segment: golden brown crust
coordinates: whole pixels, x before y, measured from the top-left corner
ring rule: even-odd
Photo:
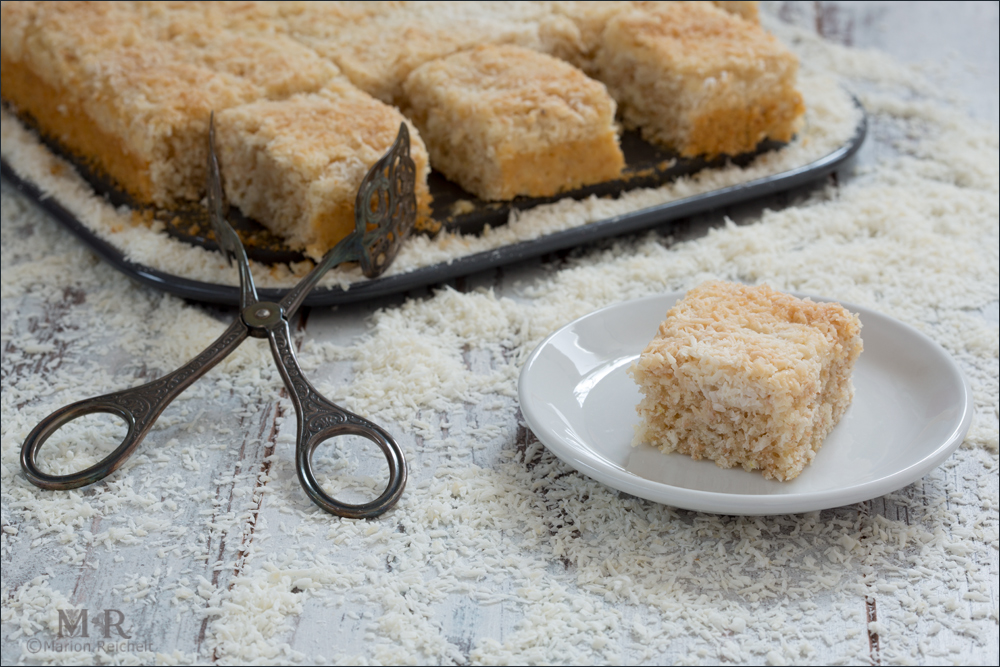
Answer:
[[[603,86],[569,65],[544,54],[511,45],[484,45],[425,64],[411,74],[403,86],[408,105],[405,110],[421,130],[437,169],[482,199],[510,199],[519,195],[540,197],[618,177],[624,164],[614,123],[615,105]]]

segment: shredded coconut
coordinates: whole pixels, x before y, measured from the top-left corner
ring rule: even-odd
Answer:
[[[71,492],[44,492],[27,483],[18,466],[19,445],[39,419],[67,402],[147,381],[183,364],[222,331],[231,313],[194,305],[131,283],[5,185],[2,200],[2,427],[2,617],[3,664],[154,663],[664,663],[996,663],[1000,564],[998,468],[998,294],[1000,191],[998,136],[934,93],[917,72],[872,54],[828,45],[801,31],[776,24],[780,37],[800,50],[804,67],[828,67],[861,95],[873,119],[866,167],[852,178],[737,225],[730,222],[698,239],[678,243],[654,233],[597,244],[556,262],[502,273],[521,285],[497,284],[493,275],[469,277],[465,292],[454,289],[325,311],[314,309],[297,337],[304,371],[329,397],[387,426],[411,463],[411,480],[398,506],[375,522],[343,520],[324,514],[306,499],[294,474],[294,414],[264,342],[252,339],[174,402],[125,468],[101,483]],[[857,505],[793,516],[725,517],[684,511],[623,495],[575,471],[550,455],[523,425],[515,398],[516,376],[533,347],[556,328],[593,309],[629,298],[689,288],[711,278],[820,294],[877,309],[926,333],[953,355],[972,385],[976,414],[964,445],[943,465],[903,490]],[[59,609],[120,610],[140,650],[49,650],[59,630]],[[336,445],[316,452],[326,470],[353,469],[349,486],[373,490],[383,474],[381,456]],[[97,434],[118,429],[111,419],[86,438],[45,452],[54,470],[72,470],[96,454]],[[509,226],[513,235],[529,217],[586,219],[614,202],[558,203]],[[81,187],[76,192],[95,220],[120,221]],[[646,202],[667,194],[647,190],[630,196]]]

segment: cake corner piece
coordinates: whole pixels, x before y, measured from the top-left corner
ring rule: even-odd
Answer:
[[[862,350],[860,319],[839,304],[800,299],[763,285],[755,287],[713,280],[689,291],[667,314],[658,331],[629,372],[644,395],[636,410],[641,417],[632,445],[647,443],[662,450],[708,459],[727,469],[738,465],[747,470],[759,470],[766,479],[793,480],[810,463],[853,399],[852,369]]]

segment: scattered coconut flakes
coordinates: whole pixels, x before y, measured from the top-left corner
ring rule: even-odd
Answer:
[[[22,479],[17,459],[22,438],[43,415],[67,402],[158,376],[184,362],[226,327],[209,310],[136,286],[101,262],[7,187],[2,198],[2,498],[2,636],[5,662],[322,663],[720,662],[811,663],[997,661],[998,548],[998,145],[996,132],[931,98],[915,76],[907,101],[863,91],[873,113],[872,139],[885,151],[857,178],[744,226],[729,224],[695,241],[675,244],[654,234],[612,241],[575,253],[561,269],[535,276],[516,293],[442,291],[377,311],[365,331],[340,331],[337,314],[313,310],[301,352],[303,365],[327,394],[383,422],[399,440],[411,463],[411,482],[394,511],[373,523],[333,519],[310,504],[297,484],[291,454],[295,425],[265,344],[251,340],[174,404],[124,471],[93,487],[65,493],[40,491]],[[917,483],[867,503],[796,516],[722,517],[683,511],[620,494],[572,470],[549,454],[521,423],[514,394],[519,366],[541,338],[579,315],[619,300],[690,287],[711,277],[823,294],[873,307],[922,330],[952,353],[973,386],[976,416],[963,448]],[[140,635],[159,642],[150,653],[27,653],[26,630],[51,637],[58,631],[58,608],[122,608]],[[860,85],[905,86],[910,82],[882,58],[833,47],[783,28],[807,54]],[[98,434],[54,452],[49,465],[67,470],[95,451]],[[361,456],[356,477],[377,479],[379,459]],[[322,451],[332,466],[350,453]],[[211,405],[234,406],[232,414],[220,415]]]

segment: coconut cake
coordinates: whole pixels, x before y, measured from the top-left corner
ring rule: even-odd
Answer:
[[[799,475],[848,408],[853,397],[852,370],[862,348],[860,320],[839,304],[814,302],[775,291],[766,285],[754,287],[712,280],[692,290],[668,312],[657,333],[630,371],[644,396],[637,408],[641,419],[632,444],[648,443],[667,453],[676,452],[698,459],[708,458],[725,469],[739,465],[748,470],[759,470],[766,478],[787,481]]]

